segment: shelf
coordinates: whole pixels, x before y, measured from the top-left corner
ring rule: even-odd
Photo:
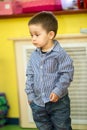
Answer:
[[[55,39],[62,40],[68,40],[66,39],[70,40],[73,39],[74,41],[78,39],[80,39],[80,41],[83,40],[84,42],[84,38],[87,42],[87,34],[83,34],[77,33],[79,34],[57,34],[55,38]],[[31,37],[17,37],[19,38],[16,37],[14,38],[10,38],[7,40],[18,41],[27,41],[31,40]]]
[[[66,14],[81,14],[81,13],[87,13],[87,9],[79,9],[79,10],[63,10],[63,11],[55,11],[53,12],[55,15],[66,15]],[[29,17],[32,16],[34,13],[26,13],[26,14],[12,14],[12,15],[2,15],[0,16],[0,20],[1,18],[5,18],[6,20],[7,18],[19,18],[19,17]],[[35,13],[36,13],[36,12]]]

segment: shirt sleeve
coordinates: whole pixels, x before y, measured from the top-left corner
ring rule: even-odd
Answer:
[[[26,86],[25,91],[27,94],[28,99],[29,101],[33,101],[35,96],[33,89],[34,83],[34,73],[32,67],[32,60],[30,59],[27,66],[26,75],[27,79],[26,77]]]
[[[62,50],[58,58],[58,74],[60,75],[59,78],[56,83],[55,86],[54,90],[51,92],[53,92],[59,96],[60,98],[64,96],[67,91],[68,87],[69,87],[71,82],[73,79],[74,70],[73,61],[67,53],[63,50]]]

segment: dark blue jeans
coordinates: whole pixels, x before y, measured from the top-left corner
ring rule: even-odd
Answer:
[[[57,102],[55,103],[49,102],[45,104],[45,107],[43,107],[36,105],[33,101],[30,105],[32,110],[33,118],[35,122],[38,129],[41,130],[72,130],[71,126],[70,111],[70,100],[68,96],[69,95],[66,95]]]

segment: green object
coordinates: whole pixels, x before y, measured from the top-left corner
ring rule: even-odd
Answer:
[[[0,126],[4,126],[2,125],[6,123],[6,119],[4,118],[0,118]]]
[[[8,108],[9,108],[6,97],[4,93],[0,93],[0,126],[3,126],[6,122],[7,121],[6,116],[8,112]]]
[[[18,125],[7,125],[1,128],[0,129],[1,130],[37,130],[39,129],[31,128],[22,128]]]
[[[7,102],[5,96],[2,96],[1,94],[0,99],[0,106],[6,104]]]

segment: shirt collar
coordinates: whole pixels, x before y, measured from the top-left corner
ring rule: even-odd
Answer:
[[[54,46],[53,51],[58,52],[60,51],[60,45],[58,41],[56,40],[54,40]]]
[[[60,46],[58,41],[56,40],[52,41],[54,42],[54,46],[51,51],[59,52]],[[41,49],[40,48],[36,48],[36,51],[40,53],[41,53]]]

